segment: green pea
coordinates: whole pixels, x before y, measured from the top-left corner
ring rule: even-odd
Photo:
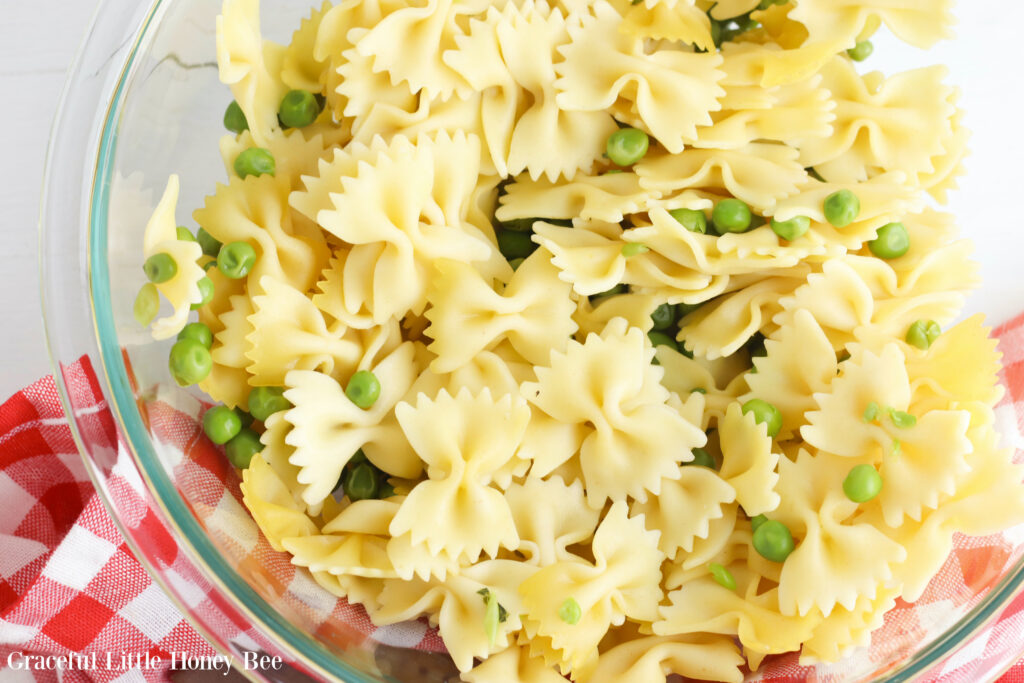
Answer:
[[[154,284],[150,283],[145,283],[139,291],[135,299],[133,307],[133,315],[137,323],[143,327],[149,326],[159,313],[160,304],[158,291]]]
[[[239,154],[234,163],[234,169],[237,175],[243,179],[249,176],[260,176],[264,174],[274,176],[276,172],[276,165],[274,157],[266,148],[249,148]]]
[[[213,336],[209,327],[203,323],[197,322],[187,324],[177,336],[177,340],[192,339],[201,343],[205,348],[210,349],[213,343]]]
[[[263,450],[264,446],[260,441],[260,435],[252,429],[243,427],[226,445],[225,454],[233,466],[240,469],[246,469],[255,455]]]
[[[906,335],[906,341],[910,344],[922,350],[927,350],[938,338],[941,334],[941,328],[938,323],[932,320],[918,320],[911,325]]]
[[[179,241],[193,242],[197,241],[195,237],[189,229],[183,226],[178,226],[176,229],[176,236]]]
[[[606,143],[606,154],[611,161],[620,166],[629,166],[641,160],[649,150],[649,136],[644,132],[634,128],[623,128],[611,134]]]
[[[542,219],[536,218],[521,218],[499,223],[499,227],[503,230],[508,230],[518,232],[528,232],[532,231],[533,224]]]
[[[754,531],[752,540],[755,550],[766,559],[775,562],[783,562],[795,550],[795,544],[790,530],[781,522],[774,520],[767,520]]]
[[[872,465],[862,464],[852,468],[843,482],[843,491],[850,500],[857,503],[862,503],[872,500],[881,492],[883,485],[883,480],[880,474]]]
[[[196,282],[202,297],[200,301],[191,305],[190,310],[198,310],[210,302],[214,296],[215,290],[213,281],[209,277],[205,276]]]
[[[675,323],[677,310],[676,305],[665,303],[660,305],[652,312],[651,316],[654,330],[664,330],[669,328]]]
[[[378,488],[378,478],[376,470],[369,463],[361,463],[352,468],[344,482],[344,492],[352,502],[377,498]]]
[[[178,270],[177,264],[174,259],[169,253],[161,252],[147,258],[142,268],[148,280],[153,283],[158,284],[166,282],[170,280],[177,274]]]
[[[693,456],[693,460],[683,463],[683,465],[700,466],[706,467],[716,471],[718,468],[717,464],[713,456],[704,449],[700,448],[696,448],[692,450]]]
[[[907,253],[910,247],[910,237],[904,225],[895,221],[880,228],[875,239],[868,242],[868,246],[872,254],[879,258],[886,259],[895,259],[901,257]]]
[[[842,228],[852,223],[860,215],[860,200],[853,192],[847,189],[843,189],[829,195],[824,201],[823,207],[826,220],[835,227]]]
[[[782,5],[786,4],[790,0],[761,0],[758,9],[764,10],[774,5]]]
[[[280,120],[283,125],[292,128],[301,128],[312,124],[320,114],[320,106],[314,94],[304,90],[291,90],[285,95],[280,104],[278,114]]]
[[[716,204],[712,213],[712,221],[719,232],[743,233],[751,227],[752,215],[749,206],[740,200],[736,199],[725,199]]]
[[[590,297],[591,301],[594,301],[629,292],[627,286],[623,284],[618,284],[604,291]]]
[[[197,240],[201,247],[204,255],[216,258],[223,244],[215,238],[203,228],[200,228],[197,233]]]
[[[248,242],[237,241],[223,246],[217,257],[217,266],[221,273],[231,279],[239,279],[248,275],[255,263],[257,258],[255,249]]]
[[[647,334],[653,346],[656,347],[664,345],[676,351],[679,351],[679,346],[674,338],[664,333],[653,330]]]
[[[206,411],[203,417],[203,429],[209,439],[216,444],[220,445],[225,444],[237,435],[242,430],[242,422],[238,414],[234,410],[223,405],[218,405]]]
[[[249,129],[248,123],[245,115],[237,101],[233,100],[227,107],[224,114],[223,121],[224,127],[235,134],[239,134]]]
[[[523,258],[516,258],[509,261],[509,264],[512,268],[515,272],[522,264],[526,260]]]
[[[506,259],[525,258],[529,256],[540,246],[533,242],[531,238],[531,233],[527,232],[507,231],[502,231],[497,234],[497,239],[499,250]]]
[[[719,563],[709,563],[708,568],[714,579],[718,584],[727,589],[732,590],[736,590],[736,582],[734,577],[728,569]]]
[[[630,258],[650,251],[650,248],[643,244],[635,242],[631,242],[624,244],[620,251],[625,258]]]
[[[713,42],[716,48],[721,46],[723,36],[722,35],[722,23],[712,18],[710,20],[710,31]]]
[[[208,348],[194,339],[185,339],[176,342],[172,347],[169,358],[169,366],[172,376],[179,385],[186,386],[198,383],[208,376],[212,368],[212,359]]]
[[[253,388],[248,397],[248,409],[254,418],[264,422],[273,414],[280,411],[290,409],[293,404],[283,395],[285,390],[283,387],[261,386]]]
[[[705,215],[702,211],[684,208],[674,209],[669,211],[670,215],[685,228],[689,231],[703,234],[707,234],[707,219]]]
[[[895,427],[902,429],[908,429],[914,427],[917,422],[917,417],[904,411],[899,411],[889,408],[889,417]]]
[[[347,464],[352,465],[369,462],[369,460],[361,448],[352,455]]]
[[[702,387],[698,387],[691,390],[691,393],[698,393],[706,395],[708,393],[707,389],[706,389]]]
[[[742,414],[753,413],[757,423],[766,425],[768,437],[775,438],[781,430],[782,424],[782,416],[780,411],[775,406],[768,402],[761,399],[752,399],[743,404],[742,409]]]
[[[763,513],[751,518],[751,525],[752,531],[756,531],[761,525],[768,521],[768,519]]]
[[[777,221],[773,217],[770,224],[772,230],[781,238],[785,240],[790,241],[797,239],[807,233],[810,228],[810,218],[803,216],[797,216],[785,221]]]
[[[558,615],[561,620],[567,624],[572,625],[578,624],[582,617],[582,610],[580,605],[574,598],[570,597],[563,601],[558,611]]]
[[[870,40],[858,41],[855,46],[847,50],[847,53],[851,59],[857,62],[861,62],[864,61],[872,55],[874,47]]]
[[[350,380],[345,392],[347,397],[358,407],[366,410],[371,408],[379,398],[381,390],[379,379],[371,372],[364,369],[355,373]]]

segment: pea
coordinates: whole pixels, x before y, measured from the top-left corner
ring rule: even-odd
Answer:
[[[379,483],[378,498],[384,500],[392,497],[396,495],[394,487],[391,483],[385,480]]]
[[[202,344],[205,348],[210,349],[213,343],[213,336],[209,327],[203,323],[196,322],[187,324],[177,336],[177,340],[191,339],[197,341]]]
[[[775,562],[783,562],[795,550],[795,544],[790,530],[781,522],[774,520],[765,520],[753,533],[752,542],[755,550],[766,559]]]
[[[872,55],[874,47],[870,40],[865,40],[857,43],[854,47],[847,50],[847,53],[851,59],[857,62],[861,62],[864,61]]]
[[[776,235],[785,240],[790,241],[797,239],[807,233],[810,228],[810,218],[803,216],[797,216],[785,221],[778,221],[773,218],[770,224],[772,229]]]
[[[693,456],[693,460],[683,463],[683,465],[702,466],[714,470],[719,469],[713,456],[704,449],[700,448],[696,448],[692,450]]]
[[[217,257],[217,266],[221,273],[231,279],[239,279],[245,277],[250,272],[256,261],[256,251],[248,242],[236,241],[223,246]]]
[[[774,5],[782,5],[786,4],[789,0],[761,0],[758,9],[763,10],[767,9]]]
[[[195,242],[196,238],[188,228],[183,226],[178,226],[176,229],[176,236],[179,241]]]
[[[843,490],[846,496],[852,501],[858,503],[868,502],[874,498],[881,492],[883,485],[883,480],[880,474],[872,465],[862,464],[852,468],[843,482]]]
[[[266,174],[274,176],[276,172],[276,165],[274,157],[267,149],[261,148],[249,148],[239,154],[234,163],[234,169],[237,175],[243,179],[249,176],[258,176]]]
[[[143,266],[144,273],[149,281],[156,284],[160,284],[169,281],[177,274],[178,270],[177,263],[169,253],[161,252],[148,257]]]
[[[176,382],[182,386],[186,386],[198,383],[208,376],[212,368],[212,360],[209,349],[194,339],[185,339],[176,342],[171,349],[169,359],[169,369]]]
[[[889,416],[894,426],[900,429],[908,429],[914,427],[917,422],[917,417],[904,411],[898,411],[894,409],[889,409]]]
[[[225,444],[237,435],[242,430],[242,422],[239,415],[233,410],[223,405],[218,405],[206,411],[203,417],[203,429],[209,439],[216,444],[220,445]]]
[[[761,525],[768,521],[768,519],[763,513],[751,518],[751,525],[752,531],[756,531]]]
[[[249,129],[248,123],[245,115],[238,103],[233,100],[227,107],[224,114],[223,121],[224,127],[235,134],[239,134]]]
[[[620,251],[625,258],[630,258],[650,251],[650,248],[643,244],[634,242],[631,242],[624,244]]]
[[[712,220],[717,230],[721,233],[725,232],[740,233],[747,231],[751,227],[752,216],[749,206],[740,200],[736,199],[725,199],[716,204],[712,213]]]
[[[563,601],[558,611],[559,618],[567,624],[572,625],[578,624],[582,617],[582,610],[579,604],[574,598],[570,597]]]
[[[133,309],[133,315],[136,321],[143,327],[147,327],[155,319],[159,312],[160,303],[158,290],[153,283],[146,283],[139,291],[134,302]]]
[[[620,166],[629,166],[641,160],[649,150],[649,136],[644,132],[634,128],[623,128],[611,134],[606,143],[606,154],[611,161]]]
[[[529,256],[540,246],[533,242],[531,238],[531,233],[527,232],[507,231],[502,231],[497,234],[497,239],[499,250],[506,259],[525,258]]]
[[[712,18],[710,20],[710,30],[713,41],[716,48],[721,46],[723,36],[722,33],[722,23]]]
[[[285,126],[293,128],[301,128],[312,124],[320,114],[320,106],[314,94],[304,90],[291,90],[285,95],[280,104],[278,114],[280,122]]]
[[[216,258],[221,248],[222,243],[212,236],[205,229],[200,228],[197,233],[197,241],[200,245],[204,254]]]
[[[520,232],[531,232],[533,224],[539,220],[538,218],[521,218],[499,223],[500,228],[503,230],[508,230]]]
[[[705,215],[702,211],[684,208],[674,209],[669,211],[670,215],[685,228],[689,231],[703,234],[707,234],[707,219]]]
[[[196,282],[202,297],[200,301],[191,305],[190,310],[198,310],[210,302],[213,298],[215,291],[215,287],[213,282],[209,277],[205,276]]]
[[[843,189],[829,195],[824,201],[823,209],[827,221],[836,228],[843,228],[852,223],[860,214],[860,200],[851,190]]]
[[[293,405],[284,395],[284,387],[261,386],[253,388],[248,397],[248,405],[249,411],[254,418],[264,422],[273,414],[280,411],[290,409]]]
[[[509,261],[509,264],[512,268],[515,272],[522,264],[526,260],[523,258],[516,258]]]
[[[742,414],[753,413],[757,423],[762,424],[766,424],[768,437],[775,438],[781,430],[782,424],[782,416],[780,411],[775,406],[768,402],[761,399],[751,399],[742,406]]]
[[[345,392],[347,397],[358,407],[366,410],[372,407],[380,396],[381,386],[379,380],[371,371],[362,370],[355,373],[350,380]]]
[[[736,590],[736,585],[735,578],[727,568],[718,563],[711,563],[707,566],[715,581],[724,588],[731,590]]]
[[[650,331],[648,336],[653,346],[656,347],[664,345],[676,351],[680,349],[675,339],[668,335],[657,331]]]
[[[233,466],[240,469],[244,469],[248,467],[253,457],[264,448],[258,433],[251,429],[243,427],[232,439],[227,442],[225,449],[226,456]]]
[[[660,305],[652,312],[651,316],[654,330],[664,330],[669,328],[675,323],[676,319],[677,307],[673,304],[665,303]]]
[[[345,480],[343,485],[344,491],[352,502],[377,498],[378,488],[378,476],[374,468],[369,463],[361,463],[352,468]]]
[[[895,259],[901,257],[907,253],[910,247],[910,237],[904,225],[895,221],[880,228],[875,239],[868,242],[868,247],[872,254],[879,258],[886,259]]]
[[[938,338],[941,334],[941,328],[938,323],[932,320],[918,320],[911,325],[906,335],[906,341],[910,344],[922,350],[927,350]]]

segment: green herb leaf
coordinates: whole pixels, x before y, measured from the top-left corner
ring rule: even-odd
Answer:
[[[570,625],[576,625],[580,620],[582,616],[582,611],[580,606],[576,600],[570,597],[563,602],[558,611],[559,618],[564,622]]]
[[[865,410],[863,416],[864,421],[867,423],[873,422],[878,416],[880,412],[880,408],[877,402],[871,401]]]

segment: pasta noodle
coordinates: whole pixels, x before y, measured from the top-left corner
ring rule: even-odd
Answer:
[[[984,536],[1024,523],[1023,470],[995,431],[1001,359],[980,315],[957,322],[979,272],[952,216],[930,207],[956,186],[968,140],[957,92],[940,66],[891,75],[858,69],[865,42],[879,29],[924,48],[949,35],[950,0],[636,0],[328,0],[310,9],[284,46],[262,37],[257,0],[225,0],[215,31],[219,73],[237,101],[219,148],[228,176],[192,215],[203,231],[194,240],[176,228],[179,179],[172,175],[142,235],[146,274],[174,310],[151,325],[157,340],[180,334],[167,365],[173,376],[242,414],[247,426],[204,424],[242,474],[242,500],[268,543],[330,593],[362,606],[378,627],[421,618],[437,630],[467,683],[657,683],[675,676],[734,683],[792,651],[808,666],[857,656],[896,604],[919,599],[950,553],[955,535]],[[148,286],[135,305],[140,325],[153,307]]]

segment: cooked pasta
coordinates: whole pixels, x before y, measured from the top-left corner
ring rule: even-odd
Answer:
[[[897,600],[916,601],[951,549],[953,534],[984,535],[1024,522],[1023,470],[999,444],[995,426],[1000,357],[980,317],[956,322],[979,273],[950,216],[928,205],[954,188],[968,141],[955,91],[940,66],[887,76],[858,69],[866,39],[883,27],[915,46],[927,47],[950,34],[949,0],[774,0],[422,0],[350,0],[313,7],[284,47],[262,38],[257,0],[225,0],[216,33],[220,76],[234,96],[220,148],[229,176],[194,214],[198,238],[174,230],[179,179],[172,177],[144,233],[145,273],[175,310],[152,325],[155,339],[181,334],[169,358],[172,375],[252,419],[219,442],[242,475],[243,500],[267,540],[330,592],[363,606],[378,626],[426,617],[468,683],[658,682],[669,676],[735,682],[780,654],[799,650],[805,663],[834,662],[865,643]],[[206,340],[185,324],[195,308]]]

